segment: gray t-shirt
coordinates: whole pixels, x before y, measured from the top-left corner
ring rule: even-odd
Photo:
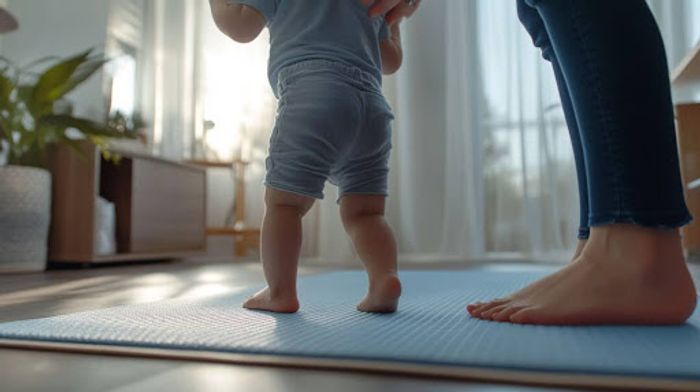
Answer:
[[[363,6],[359,0],[229,0],[230,3],[244,4],[255,8],[265,17],[270,33],[270,55],[268,69],[268,75],[273,90],[277,90],[277,75],[283,67],[302,61],[317,59],[335,61],[356,67],[375,76],[381,84],[381,57],[379,41],[389,37],[389,30],[383,17],[369,18],[367,7]]]

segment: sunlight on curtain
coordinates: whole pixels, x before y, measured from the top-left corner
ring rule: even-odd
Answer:
[[[137,90],[139,57],[142,51],[143,31],[143,21],[144,5],[143,0],[111,0],[107,29],[106,54],[112,59],[106,66],[107,73],[111,80],[108,87],[110,105],[109,110],[110,114],[118,112],[132,120],[134,116],[138,114]]]
[[[511,0],[455,1],[425,2],[420,12],[404,25],[404,65],[398,74],[394,99],[396,103],[395,144],[392,172],[393,191],[388,201],[401,212],[390,220],[396,229],[403,259],[443,261],[466,261],[507,255],[525,258],[566,260],[575,244],[578,224],[578,198],[572,152],[551,68],[542,60],[517,19],[515,2]]]
[[[570,249],[575,242],[578,223],[578,198],[573,154],[551,66],[542,59],[519,22],[514,1],[510,0],[478,1],[478,16],[479,56],[481,64],[484,100],[481,118],[485,211],[486,251],[491,252],[510,252],[537,254]]]
[[[196,73],[196,61],[197,35],[201,10],[201,3],[187,0],[149,0],[144,2],[141,50],[138,68],[138,77],[139,93],[136,100],[138,109],[146,123],[150,148],[154,154],[176,160],[190,157],[192,146],[192,130],[198,126],[196,107],[198,92]]]
[[[274,121],[276,102],[267,78],[267,64],[269,48],[269,38],[267,29],[253,42],[246,44],[236,43],[221,33],[216,27],[209,13],[203,13],[202,30],[201,57],[202,77],[201,81],[203,117],[205,125],[200,134],[195,135],[197,148],[196,155],[200,158],[226,161],[236,158],[259,162],[265,158],[267,143]]]

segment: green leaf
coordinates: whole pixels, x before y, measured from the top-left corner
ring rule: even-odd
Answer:
[[[50,98],[55,101],[63,97],[87,80],[104,66],[109,60],[103,59],[93,59],[82,64],[78,67],[73,75],[67,82],[53,90]]]
[[[33,89],[31,99],[29,103],[30,109],[35,115],[42,115],[50,112],[53,102],[61,96],[56,95],[71,78],[79,67],[86,62],[92,52],[92,48],[75,56],[60,62],[48,68],[39,78]]]
[[[52,115],[43,116],[40,120],[41,123],[46,125],[64,128],[72,128],[76,129],[86,136],[100,136],[116,138],[120,138],[131,137],[122,132],[103,124],[91,120],[65,115]]]
[[[25,85],[21,85],[17,87],[18,97],[17,95],[18,99],[28,104],[30,103],[33,91],[33,86]]]

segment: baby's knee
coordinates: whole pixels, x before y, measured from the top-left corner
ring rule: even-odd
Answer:
[[[358,196],[347,196],[341,199],[340,208],[340,213],[343,224],[347,227],[352,226],[369,218],[383,218],[385,209],[385,196],[356,195]]]
[[[288,192],[270,188],[267,188],[265,194],[265,204],[268,209],[284,209],[296,211],[301,216],[303,216],[310,210],[314,203],[314,199],[310,197]]]

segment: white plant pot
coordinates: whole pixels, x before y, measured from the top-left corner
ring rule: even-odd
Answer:
[[[51,190],[51,176],[49,172],[42,169],[19,166],[2,166],[0,170],[0,273],[15,272],[29,272],[45,270],[47,262],[47,247],[50,218]]]

